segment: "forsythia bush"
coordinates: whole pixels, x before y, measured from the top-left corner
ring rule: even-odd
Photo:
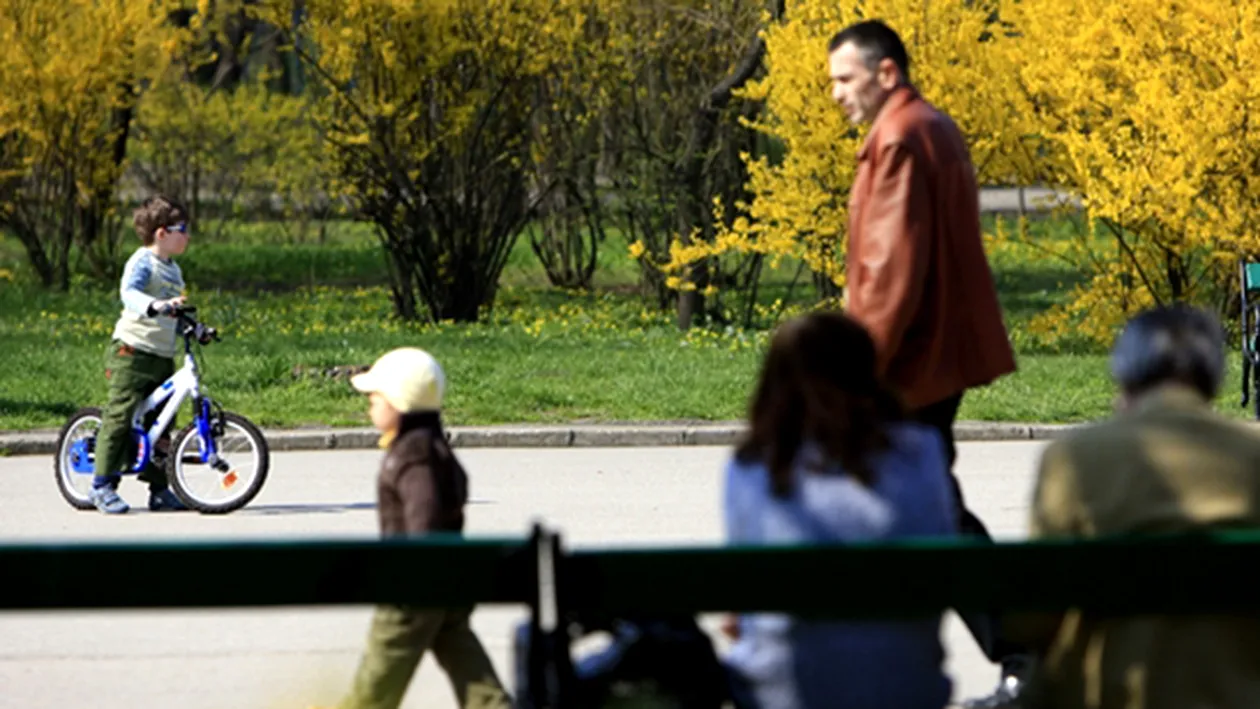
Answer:
[[[581,41],[545,83],[550,109],[537,114],[537,180],[543,185],[560,176],[553,200],[563,201],[591,227],[617,229],[648,256],[645,263],[665,257],[680,220],[680,204],[690,201],[689,189],[702,192],[701,206],[712,196],[727,201],[742,190],[744,176],[738,150],[752,133],[736,121],[737,110],[727,110],[715,124],[712,145],[696,145],[694,135],[699,110],[718,83],[725,79],[761,25],[760,3],[737,0],[584,0],[580,3],[583,28]],[[642,271],[644,290],[664,305],[668,295],[656,268]],[[687,187],[684,167],[695,153],[706,161],[700,186]]]
[[[766,117],[754,123],[755,128],[783,145],[786,153],[781,162],[746,155],[752,199],[738,204],[740,215],[715,214],[720,226],[729,220],[730,228],[719,227],[715,239],[685,247],[676,239],[667,262],[661,264],[676,288],[689,287],[678,277],[692,262],[725,254],[755,252],[776,258],[791,256],[803,259],[812,269],[843,286],[843,252],[847,218],[848,189],[853,179],[857,153],[866,132],[850,126],[842,110],[831,101],[827,62],[827,41],[844,26],[867,17],[878,17],[899,31],[911,57],[910,78],[928,100],[950,114],[968,137],[982,182],[1008,181],[1028,172],[1031,153],[1027,108],[1016,89],[1015,78],[1003,46],[1008,40],[993,19],[997,2],[926,2],[922,0],[873,0],[859,4],[829,0],[802,0],[788,3],[785,20],[766,31],[768,51],[766,76],[742,92],[745,97],[766,102]]]
[[[1254,113],[1260,102],[1260,13],[1250,0],[1190,0],[1170,4],[1153,0],[1117,0],[1100,4],[1081,0],[1019,0],[1004,8],[1005,18],[1020,29],[1020,39],[1005,46],[1025,93],[1037,108],[1036,129],[1046,142],[1039,166],[1046,180],[1081,195],[1091,224],[1065,252],[1091,279],[1072,293],[1070,301],[1035,320],[1033,330],[1051,338],[1075,331],[1109,344],[1120,323],[1137,309],[1177,299],[1224,304],[1237,277],[1237,259],[1260,257],[1260,136]]]
[[[0,7],[0,228],[12,232],[23,245],[34,271],[45,286],[69,288],[71,248],[76,246],[95,256],[101,243],[111,241],[110,231],[116,231],[114,191],[125,160],[126,143],[136,101],[144,85],[162,72],[170,56],[179,49],[182,36],[167,20],[179,4],[165,0],[146,2],[101,2],[97,0],[6,0]]]
[[[704,218],[708,201],[732,205],[743,191],[746,171],[740,154],[750,148],[755,137],[739,118],[750,106],[736,99],[715,120],[712,145],[695,145],[700,108],[707,104],[715,87],[731,75],[756,33],[767,21],[761,10],[772,4],[733,0],[598,0],[615,38],[609,45],[609,55],[616,69],[604,86],[614,107],[605,115],[613,154],[608,176],[617,188],[618,224],[632,245],[632,256],[642,257],[641,272],[646,290],[658,296],[658,305],[666,304],[667,288],[678,288],[678,276],[660,271],[655,264],[667,260],[684,221],[695,227],[693,216]],[[704,163],[699,185],[686,185],[689,163],[698,156]]]
[[[911,78],[927,99],[954,117],[968,138],[981,183],[1043,182],[1079,196],[1088,227],[1073,242],[1037,245],[1075,263],[1087,280],[1065,302],[1032,321],[1032,332],[1052,341],[1071,332],[1108,345],[1121,322],[1140,308],[1173,300],[1228,304],[1239,259],[1260,259],[1260,134],[1250,113],[1260,104],[1260,14],[1246,0],[1192,0],[1174,5],[1151,0],[1032,0],[968,3],[931,3],[920,0],[874,0],[862,3],[803,0],[788,5],[787,19],[766,32],[769,51],[765,79],[746,90],[745,97],[765,101],[768,116],[754,126],[783,145],[787,154],[780,162],[748,157],[750,199],[732,216],[716,210],[717,238],[684,247],[679,239],[660,265],[676,289],[690,287],[679,276],[698,260],[748,252],[797,257],[841,286],[847,195],[863,133],[852,128],[830,100],[826,73],[826,40],[840,28],[863,17],[880,17],[902,33],[911,55]],[[997,238],[1027,239],[1027,230]]]
[[[285,26],[291,17],[302,17],[297,32],[310,46],[297,48],[324,98],[311,116],[333,148],[329,159],[360,214],[374,222],[389,256],[396,312],[403,318],[475,320],[493,298],[507,255],[539,195],[530,193],[525,166],[531,155],[530,117],[547,107],[539,103],[539,83],[578,47],[583,21],[579,2],[554,0],[396,2],[392,0],[271,0],[257,10],[275,26]]]
[[[358,211],[377,225],[391,260],[395,303],[401,317],[475,320],[493,300],[498,278],[514,240],[539,207],[589,214],[608,211],[607,222],[633,234],[667,234],[676,221],[676,201],[685,190],[679,179],[698,106],[751,38],[758,12],[737,0],[513,0],[504,3],[474,0],[404,3],[388,0],[305,0],[297,33],[313,46],[302,57],[326,98],[313,115],[334,148],[331,156]],[[261,11],[276,26],[295,13],[293,0],[270,0]],[[739,190],[738,171],[715,169],[704,176]],[[617,199],[604,199],[604,190],[616,191]]]

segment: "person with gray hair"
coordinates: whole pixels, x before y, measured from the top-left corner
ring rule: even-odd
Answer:
[[[1224,336],[1219,320],[1207,312],[1182,305],[1174,305],[1144,312],[1132,320],[1122,333],[1113,350],[1112,361],[1112,375],[1124,394],[1126,401],[1140,397],[1152,389],[1166,385],[1177,384],[1189,387],[1207,399],[1216,398],[1225,369]]]
[[[1035,485],[1030,524],[1030,538],[1088,538],[1118,535],[1183,533],[1220,528],[1260,528],[1260,435],[1251,425],[1217,414],[1211,406],[1223,380],[1225,348],[1222,326],[1212,314],[1183,304],[1146,310],[1128,323],[1112,351],[1111,372],[1119,391],[1116,416],[1057,439],[1043,452]],[[1128,709],[1168,709],[1197,706],[1260,707],[1260,616],[1201,616],[1106,618],[1071,610],[1051,617],[1023,618],[1020,639],[1038,652],[1039,660],[1019,699],[1022,709],[1049,707],[1124,707]]]

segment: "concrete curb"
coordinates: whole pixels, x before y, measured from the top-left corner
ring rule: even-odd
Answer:
[[[741,422],[727,422],[708,424],[681,424],[653,423],[618,425],[525,425],[470,427],[451,427],[450,432],[452,444],[458,448],[666,447],[675,446],[729,446],[736,442],[744,427]],[[268,430],[264,432],[272,451],[346,450],[374,449],[380,434],[369,428],[331,429]],[[1010,441],[1049,440],[1077,428],[1080,424],[1034,424],[962,421],[955,424],[955,436],[958,441]],[[0,433],[0,456],[46,455],[55,453],[57,431],[29,431],[24,432]]]

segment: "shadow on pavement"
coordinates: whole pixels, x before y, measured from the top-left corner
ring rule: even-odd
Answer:
[[[336,513],[376,509],[376,502],[357,502],[355,503],[304,503],[249,505],[232,514],[240,514],[276,515],[281,514],[319,514]],[[469,500],[466,505],[491,504],[489,500]]]
[[[363,510],[372,510],[376,508],[376,502],[359,502],[357,503],[325,503],[249,505],[233,514],[259,514],[263,515],[286,514],[303,514],[336,513]]]

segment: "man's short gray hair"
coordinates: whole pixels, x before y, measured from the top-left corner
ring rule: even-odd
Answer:
[[[1219,320],[1209,312],[1181,304],[1145,310],[1129,322],[1113,348],[1111,366],[1112,376],[1126,394],[1137,394],[1162,384],[1179,383],[1193,387],[1207,399],[1215,399],[1221,384],[1225,367],[1224,334]]]

